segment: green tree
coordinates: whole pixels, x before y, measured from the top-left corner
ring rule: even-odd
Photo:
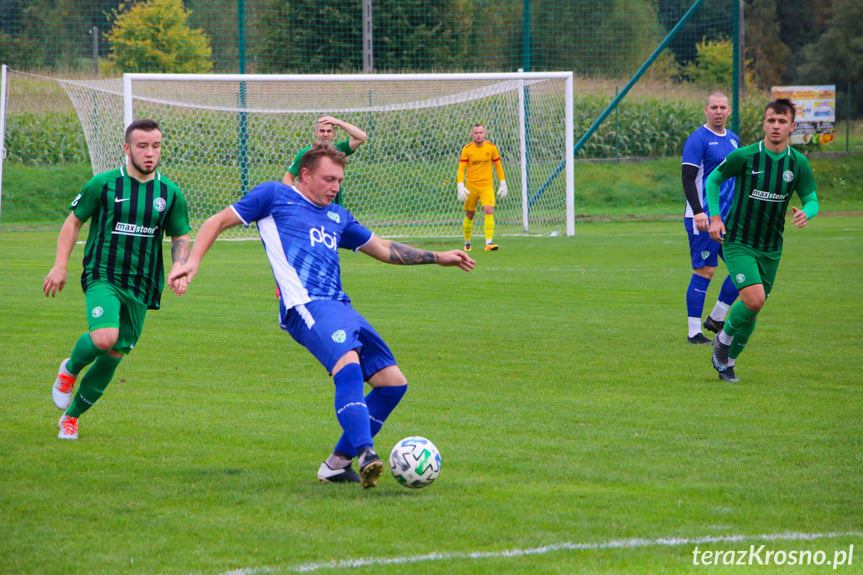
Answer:
[[[535,68],[548,70],[568,69],[581,76],[628,77],[647,59],[665,36],[659,23],[656,8],[652,0],[610,0],[606,3],[573,2],[566,0],[538,0],[532,4],[531,25],[534,32],[533,59],[537,61]]]
[[[362,70],[362,9],[361,2],[345,2],[338,0],[270,0],[265,11],[263,21],[267,22],[255,54],[258,60],[258,69],[265,73],[302,73]]]
[[[362,69],[362,3],[339,0],[270,0],[263,20],[268,24],[260,33],[259,48],[256,54],[262,72],[305,72],[356,71]],[[455,0],[442,0],[431,3],[420,0],[377,0],[373,10],[373,44],[375,69],[382,71],[410,71],[446,68],[463,64],[465,53],[459,46],[465,42],[458,32],[458,6]]]
[[[695,61],[687,64],[684,68],[684,75],[697,85],[707,88],[733,85],[733,44],[731,40],[725,38],[712,41],[704,39],[696,45],[697,56]]]
[[[503,70],[510,71],[525,67],[522,38],[523,2],[490,2],[482,0],[466,0],[461,6],[459,29],[456,33],[461,40],[467,40],[463,48],[466,54],[460,68],[466,71],[476,71]],[[538,61],[534,60],[530,63],[530,70],[537,70]]]
[[[77,67],[77,60],[91,52],[92,40],[88,33],[88,27],[80,8],[74,0],[31,0],[22,4],[26,35],[38,42],[38,50],[42,55],[41,59],[52,68],[67,69]]]
[[[731,89],[734,80],[733,71],[733,58],[734,44],[729,38],[720,38],[716,40],[704,40],[696,45],[697,59],[683,67],[683,76],[699,86],[710,90],[721,89]],[[745,84],[748,89],[754,86],[752,71],[748,69],[745,73]]]
[[[751,62],[751,69],[755,83],[759,88],[766,89],[772,86],[782,84],[788,61],[791,53],[789,48],[781,40],[775,0],[745,0],[745,49],[747,63]]]
[[[238,25],[240,21],[238,0],[184,0],[184,5],[190,11],[189,22],[190,27],[203,29],[211,37],[212,59],[214,63],[214,71],[233,73],[239,72],[239,61],[240,39]],[[244,41],[246,54],[246,72],[254,72],[252,47],[257,45],[259,32],[272,26],[270,22],[260,17],[267,4],[266,0],[243,0]]]
[[[435,69],[450,70],[464,65],[465,58],[459,26],[460,19],[457,4],[449,0],[430,2],[422,0],[380,0],[375,3],[373,40],[375,67],[380,70],[405,70],[428,71]]]
[[[24,35],[14,37],[10,35],[0,32],[0,62],[1,62],[11,67],[23,70],[40,68],[44,63],[43,55],[38,41],[28,36]]]
[[[795,53],[805,45],[815,41],[822,31],[816,22],[813,10],[813,0],[784,0],[776,4],[778,22],[780,27],[780,37],[783,43],[787,45],[791,51]]]
[[[107,37],[110,43],[110,58],[113,65],[118,71],[127,72],[198,73],[208,72],[212,67],[209,38],[203,31],[191,29],[187,23],[189,13],[183,6],[181,0],[151,0],[143,3],[136,3],[129,6],[122,4],[113,13],[113,26]]]
[[[697,59],[697,46],[699,42],[719,40],[729,37],[732,33],[732,15],[730,2],[726,0],[709,0],[702,3],[676,36],[671,41],[669,47],[680,64],[684,66]],[[692,5],[694,0],[657,0],[658,19],[665,33],[670,32]]]
[[[860,33],[860,24],[863,20],[863,4],[858,0],[835,0],[833,4],[833,12],[825,31],[817,41],[805,47],[802,51],[802,64],[798,67],[796,76],[798,82],[809,84],[837,84],[837,108],[843,109],[847,95],[844,89],[849,82],[853,85],[851,107],[855,116],[863,115],[863,45],[863,38]]]

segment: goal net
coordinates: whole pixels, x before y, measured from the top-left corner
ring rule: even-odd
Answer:
[[[574,234],[572,134],[572,77],[570,73],[511,73],[499,74],[287,75],[209,75],[127,74],[121,79],[84,81],[58,80],[73,104],[84,131],[94,174],[112,169],[124,161],[122,142],[125,125],[145,116],[159,121],[163,132],[163,151],[160,169],[186,193],[193,230],[261,182],[282,179],[295,154],[312,142],[317,119],[328,114],[360,127],[369,138],[350,158],[342,188],[343,204],[367,227],[387,237],[460,237],[464,211],[456,196],[456,178],[461,148],[470,141],[471,128],[476,122],[485,125],[488,139],[499,148],[510,194],[495,206],[496,235],[525,235]],[[234,227],[225,237],[253,236],[257,230]],[[474,230],[482,230],[482,210],[477,211]],[[336,142],[350,137],[337,127]]]

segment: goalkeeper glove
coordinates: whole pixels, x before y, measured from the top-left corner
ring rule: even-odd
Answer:
[[[508,193],[507,185],[505,181],[506,180],[500,180],[499,185],[498,192],[498,196],[501,200],[502,199],[506,197]]]
[[[469,193],[465,186],[463,182],[457,182],[457,193],[458,201],[463,202],[467,201]]]

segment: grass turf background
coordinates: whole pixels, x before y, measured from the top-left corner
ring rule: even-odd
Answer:
[[[534,554],[506,554],[510,550],[622,540],[797,533],[847,533],[824,541],[769,541],[770,549],[845,549],[863,539],[861,340],[860,256],[863,221],[853,217],[818,217],[804,231],[789,226],[777,283],[738,367],[741,384],[721,384],[709,364],[709,347],[687,345],[684,299],[689,259],[679,222],[596,222],[577,225],[575,238],[506,238],[499,253],[475,253],[478,268],[470,274],[431,266],[403,268],[382,264],[360,254],[343,254],[343,279],[356,305],[389,341],[410,383],[408,394],[377,439],[381,453],[405,435],[426,434],[441,448],[444,464],[440,479],[426,490],[408,491],[386,476],[377,490],[317,483],[314,472],[340,434],[332,410],[332,383],[309,354],[278,329],[272,280],[259,242],[221,242],[212,249],[186,297],[165,293],[162,311],[150,312],[140,346],[123,362],[101,401],[81,419],[80,439],[70,443],[56,439],[57,411],[49,399],[53,373],[85,327],[78,276],[81,246],[73,252],[69,286],[55,299],[45,299],[39,287],[53,260],[56,232],[4,232],[0,237],[2,387],[0,503],[4,535],[0,540],[0,573],[288,573],[310,564],[327,573],[332,560],[380,559],[358,572],[481,573],[702,573],[706,568],[692,565],[693,544],[563,549]],[[409,564],[379,562],[434,553],[451,555]],[[746,550],[755,540],[700,547]],[[724,274],[719,272],[707,296],[711,307]],[[757,573],[787,573],[788,567],[758,567]],[[436,249],[452,247],[442,241],[417,244]],[[719,567],[709,572],[741,572],[739,567]],[[795,572],[823,572],[823,567],[795,568]]]

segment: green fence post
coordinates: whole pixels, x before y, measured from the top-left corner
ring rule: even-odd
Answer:
[[[732,91],[732,116],[731,129],[735,134],[739,134],[740,112],[741,106],[740,89],[741,85],[740,80],[741,64],[740,60],[741,44],[741,34],[742,30],[741,23],[741,19],[743,7],[742,0],[730,0],[732,4],[733,20],[733,30],[732,34],[733,38],[733,57],[732,80],[733,84]]]
[[[238,114],[238,158],[241,180],[241,189],[243,194],[247,193],[249,188],[248,143],[248,124],[247,112],[241,110]],[[246,51],[245,28],[245,0],[238,0],[237,7],[238,48],[239,54],[238,61],[240,74],[246,74]],[[239,107],[244,110],[247,105],[247,89],[246,82],[241,81],[239,88]]]
[[[531,55],[530,26],[530,0],[523,0],[523,31],[522,35],[523,45],[523,58],[522,67],[524,72],[530,72],[531,68]]]

